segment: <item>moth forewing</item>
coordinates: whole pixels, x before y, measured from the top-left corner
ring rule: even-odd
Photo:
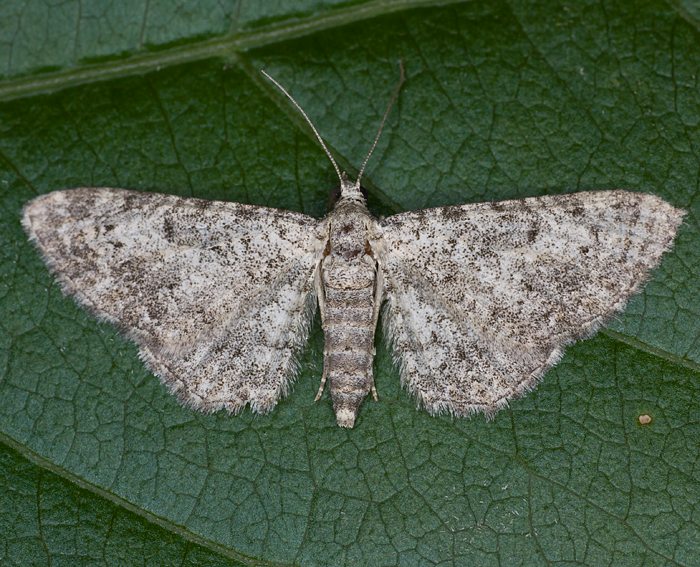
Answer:
[[[317,219],[298,213],[232,203],[203,201],[166,195],[107,188],[87,188],[54,192],[37,198],[25,205],[23,225],[66,292],[99,317],[115,324],[139,346],[141,356],[149,367],[184,404],[206,411],[225,409],[234,413],[249,405],[261,414],[271,410],[293,381],[298,351],[305,345],[312,311],[307,306],[313,290],[313,274],[324,243],[317,236]]]
[[[400,214],[382,220],[381,267],[387,281],[386,326],[405,385],[431,414],[447,412],[462,417],[479,411],[491,416],[514,398],[532,389],[539,379],[560,358],[564,348],[573,341],[587,337],[625,305],[631,295],[639,290],[672,242],[685,213],[655,196],[625,191],[588,192],[431,209]]]

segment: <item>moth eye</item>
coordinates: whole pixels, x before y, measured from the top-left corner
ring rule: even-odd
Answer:
[[[332,188],[329,192],[328,202],[328,206],[329,210],[335,206],[341,195],[341,188],[339,185]]]

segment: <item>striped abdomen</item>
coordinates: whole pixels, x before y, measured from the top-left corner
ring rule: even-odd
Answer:
[[[325,340],[323,381],[328,380],[335,413],[338,424],[343,427],[353,427],[360,404],[373,388],[374,335],[378,310],[376,289],[376,263],[367,244],[366,227],[360,211],[353,214],[340,216],[331,226],[328,254],[321,263],[321,292],[319,296]]]

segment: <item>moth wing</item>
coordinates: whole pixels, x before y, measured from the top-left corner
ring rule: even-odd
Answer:
[[[66,292],[100,318],[116,324],[139,346],[141,358],[183,402],[200,410],[211,411],[223,408],[235,413],[248,404],[257,412],[268,412],[287,391],[295,372],[295,356],[307,340],[309,323],[315,308],[313,276],[323,242],[319,237],[319,220],[298,213],[227,202],[216,202],[116,189],[83,188],[50,193],[36,198],[25,206],[23,225]]]
[[[684,213],[655,196],[619,191],[580,193],[430,209],[394,215],[380,222],[380,237],[374,242],[385,284],[384,324],[405,386],[431,414],[446,412],[462,417],[478,411],[490,415],[535,386],[538,378],[561,358],[564,346],[592,333],[609,317],[622,309],[631,295],[638,290],[671,244]]]

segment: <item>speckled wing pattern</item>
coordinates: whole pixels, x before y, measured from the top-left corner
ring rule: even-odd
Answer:
[[[287,391],[296,372],[295,357],[307,339],[309,323],[315,309],[314,272],[325,241],[318,236],[323,221],[298,213],[227,202],[217,202],[109,188],[85,188],[49,193],[30,202],[25,209],[24,226],[67,293],[98,316],[119,326],[138,346],[145,362],[185,404],[208,412],[223,408],[236,413],[248,403],[255,412],[268,412]]]
[[[671,245],[684,213],[655,196],[621,191],[605,191],[429,209],[395,215],[380,221],[380,236],[373,244],[385,282],[384,324],[405,386],[431,414],[447,412],[460,417],[479,411],[491,416],[511,399],[533,388],[543,373],[560,359],[565,345],[591,334],[611,315],[621,310]]]

